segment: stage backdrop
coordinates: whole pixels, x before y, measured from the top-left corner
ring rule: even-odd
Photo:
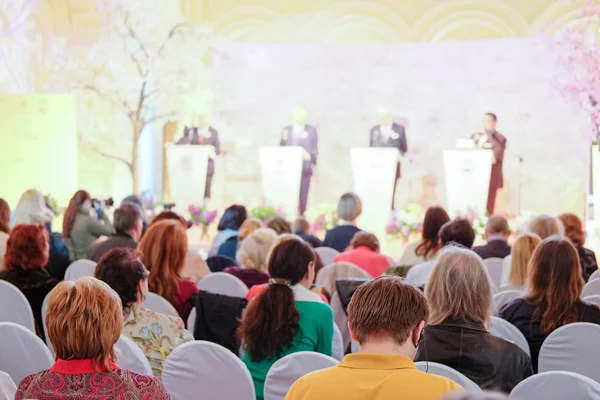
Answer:
[[[369,129],[377,123],[377,108],[386,107],[407,127],[409,154],[403,165],[403,177],[399,189],[399,201],[428,205],[446,202],[442,151],[453,148],[457,138],[465,138],[482,129],[482,115],[489,110],[498,114],[498,130],[508,138],[505,166],[506,189],[500,194],[499,209],[511,214],[519,211],[557,213],[568,210],[584,215],[589,163],[588,124],[586,118],[559,98],[551,87],[552,77],[558,74],[548,47],[543,39],[529,38],[470,42],[449,42],[430,44],[360,45],[291,45],[240,43],[220,44],[220,52],[228,56],[215,59],[216,101],[213,123],[219,131],[228,155],[219,162],[215,184],[215,201],[221,204],[259,202],[261,197],[258,152],[259,147],[278,144],[282,127],[291,123],[293,105],[302,105],[307,108],[309,122],[318,128],[320,152],[318,166],[310,196],[310,205],[334,201],[343,192],[352,189],[350,150],[356,146],[367,146]]]

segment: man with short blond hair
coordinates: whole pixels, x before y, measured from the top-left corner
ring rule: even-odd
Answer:
[[[426,298],[420,290],[396,276],[383,276],[360,285],[353,296],[348,308],[348,323],[351,335],[360,345],[359,353],[347,355],[341,363],[334,367],[314,372],[299,379],[292,387],[285,400],[312,400],[322,399],[365,400],[376,399],[380,400],[404,398],[409,399],[436,400],[446,393],[462,387],[446,378],[421,372],[415,366],[413,360],[418,348],[425,323],[429,316],[429,310]]]

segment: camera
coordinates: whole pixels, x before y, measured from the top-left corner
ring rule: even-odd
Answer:
[[[92,202],[93,208],[98,209],[102,208],[101,207],[101,203],[102,201],[98,199],[92,199]],[[114,201],[112,197],[109,198],[104,200],[105,206],[107,207],[111,207],[114,205]]]

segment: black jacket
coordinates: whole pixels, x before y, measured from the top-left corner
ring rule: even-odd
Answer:
[[[511,248],[505,240],[498,239],[489,241],[485,245],[481,246],[477,246],[473,248],[473,251],[479,255],[483,259],[495,258],[499,258],[503,259],[511,254]]]
[[[362,230],[352,225],[340,225],[331,229],[326,232],[326,236],[324,240],[322,246],[332,248],[340,252],[344,252],[350,244],[354,234]]]
[[[322,241],[314,235],[306,233],[301,231],[298,231],[294,233],[301,238],[309,244],[314,248],[317,248],[322,246]]]
[[[347,313],[347,309],[350,301],[354,293],[359,286],[364,283],[368,281],[368,279],[360,278],[346,278],[342,279],[337,279],[335,284],[337,292],[345,312]]]
[[[462,373],[485,390],[498,390],[508,393],[520,382],[533,374],[532,364],[529,356],[518,346],[487,332],[484,326],[470,321],[454,321],[448,318],[442,324],[427,326],[424,331],[424,340],[419,346],[415,361],[427,361],[440,363],[450,367]]]
[[[242,312],[248,303],[246,299],[201,291],[192,300],[197,313],[194,329],[194,338],[197,340],[203,340],[212,342],[220,345],[228,349],[238,356],[239,344],[236,337],[236,332]]]
[[[398,136],[395,138],[389,138],[383,135],[382,136],[381,125],[374,126],[370,131],[370,147],[386,147],[397,148],[399,152],[403,155],[408,151],[407,140],[404,126],[393,122],[391,129]],[[397,166],[396,179],[401,178],[400,162]]]

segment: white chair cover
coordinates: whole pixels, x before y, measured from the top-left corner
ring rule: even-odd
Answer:
[[[415,364],[418,370],[432,374],[445,377],[457,383],[463,387],[466,391],[475,392],[482,392],[479,386],[472,381],[461,373],[445,365],[433,362],[422,361],[420,362],[416,362]]]
[[[365,271],[359,267],[349,262],[340,262],[327,265],[318,272],[315,282],[316,284],[324,287],[328,293],[334,293],[336,289],[335,283],[337,279],[350,278],[359,278],[370,279],[374,278]]]
[[[332,349],[332,357],[341,362],[344,357],[345,352],[345,348],[343,344],[343,340],[342,335],[339,329],[334,322],[333,330]]]
[[[161,296],[155,293],[149,292],[142,306],[147,309],[154,312],[161,313],[166,315],[175,317],[179,317],[178,313],[174,306],[167,300]]]
[[[0,400],[14,400],[16,391],[17,391],[17,387],[9,375],[5,373],[0,371]]]
[[[43,303],[42,304],[41,315],[42,313],[43,327],[44,333],[46,340],[46,344],[48,348],[54,357],[55,353],[54,349],[50,340],[49,340],[47,327],[46,322],[46,316],[48,304],[48,300],[50,293],[48,293],[44,299]]]
[[[50,352],[42,340],[29,330],[20,325],[10,322],[0,322],[0,370],[8,374],[15,383],[20,383],[22,379],[29,375],[48,369],[53,365],[54,360]]]
[[[500,287],[501,287],[509,283],[508,278],[509,278],[512,260],[512,255],[509,255],[503,259],[503,266],[501,279],[501,283]]]
[[[520,290],[502,290],[494,295],[494,302],[495,308],[497,312],[505,305],[515,299],[520,298],[524,296],[524,292]]]
[[[599,279],[589,280],[585,285],[582,292],[581,297],[582,299],[586,297],[596,295],[600,295],[600,277]]]
[[[600,346],[597,345],[600,341],[600,326],[592,323],[572,323],[557,329],[548,336],[542,345],[539,356],[538,367],[539,372],[560,371],[567,371],[577,373],[588,377],[600,383],[600,368],[598,368],[598,360],[600,360]]]
[[[15,286],[5,281],[0,280],[0,322],[12,322],[23,326],[33,332],[36,333],[34,316],[30,305],[24,294]]]
[[[94,276],[96,266],[96,262],[89,260],[85,259],[81,259],[73,262],[69,266],[65,272],[65,280],[74,281],[81,277],[90,276]]]
[[[293,383],[306,374],[319,370],[335,366],[338,364],[338,360],[316,352],[296,352],[280,359],[273,364],[266,376],[264,391],[264,400],[283,400],[287,394]]]
[[[490,278],[498,289],[502,284],[502,280],[503,266],[504,260],[500,258],[488,258],[483,261],[488,271]]]
[[[228,296],[245,298],[249,290],[247,286],[238,278],[230,274],[222,272],[217,272],[206,276],[198,282],[198,287],[200,290]]]
[[[187,321],[187,328],[186,328],[190,333],[194,334],[195,320],[196,322],[197,314],[195,306],[191,311]]]
[[[153,376],[153,372],[148,360],[142,351],[133,340],[123,335],[122,334],[116,344],[114,345],[116,358],[116,363],[120,368],[131,371],[137,374],[151,376]]]
[[[591,295],[593,296],[588,296],[582,299],[582,301],[595,305],[599,307],[600,307],[600,295]]]
[[[522,348],[530,356],[530,348],[527,341],[525,337],[520,330],[509,322],[503,319],[498,317],[492,316],[490,319],[490,326],[488,330],[491,334],[498,337],[515,344]]]
[[[564,371],[554,371],[536,374],[519,383],[510,394],[510,400],[530,400],[534,399],[557,400],[570,399],[574,400],[585,399],[600,399],[600,384],[589,378],[575,373]]]
[[[199,398],[225,400],[255,400],[255,391],[252,378],[244,363],[230,351],[214,343],[203,341],[192,341],[179,346],[169,355],[163,365],[162,381],[173,400],[187,400]]]
[[[344,309],[340,298],[336,290],[332,296],[330,304],[333,314],[335,323],[342,336],[342,340],[343,348],[346,349],[350,343],[351,339],[348,327],[348,321],[347,316]]]
[[[592,280],[599,279],[600,279],[600,270],[597,270],[593,272],[588,279],[588,282]]]
[[[329,265],[333,263],[336,256],[337,256],[341,253],[336,250],[332,248],[324,247],[319,247],[315,249],[316,253],[320,256],[323,265]]]

